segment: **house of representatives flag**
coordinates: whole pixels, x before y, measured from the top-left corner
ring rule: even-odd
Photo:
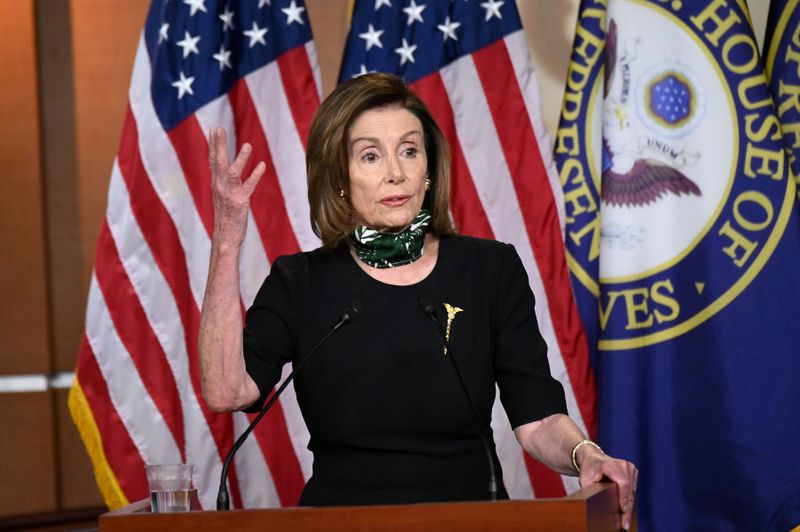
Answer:
[[[800,330],[794,317],[800,312],[800,230],[795,183],[744,1],[582,0],[555,153],[564,190],[568,257],[579,307],[590,335],[597,386],[599,443],[610,453],[634,461],[640,469],[638,496],[639,523],[642,530],[788,530],[800,522],[800,448],[795,443],[800,437]]]
[[[594,433],[594,381],[589,369],[586,340],[570,290],[568,270],[564,260],[561,210],[562,196],[541,118],[536,82],[515,2],[508,1],[390,0],[356,0],[339,81],[373,71],[383,71],[401,75],[428,106],[448,140],[452,153],[452,214],[457,230],[464,234],[500,240],[514,244],[527,270],[536,299],[536,316],[548,346],[551,372],[564,384],[570,416],[585,430]],[[509,428],[508,420],[498,402],[494,407],[492,424],[508,492],[514,498],[557,496],[578,489],[577,478],[557,475],[523,454]]]
[[[231,154],[247,141],[255,148],[251,159],[266,161],[267,172],[253,196],[247,234],[241,254],[241,306],[249,306],[275,257],[319,246],[309,224],[304,158],[309,122],[320,100],[316,61],[309,23],[302,0],[256,0],[239,2],[208,0],[154,0],[149,10],[136,55],[119,150],[111,172],[107,210],[100,230],[75,381],[69,397],[70,411],[91,456],[99,486],[108,505],[114,508],[148,496],[144,464],[186,462],[196,464],[195,481],[204,508],[213,508],[222,462],[235,437],[249,422],[244,413],[214,415],[201,398],[197,354],[198,325],[208,266],[213,220],[207,138],[210,127],[226,127]],[[310,474],[308,437],[290,390],[239,452],[229,479],[233,506],[295,505],[305,480]]]
[[[764,44],[764,60],[767,79],[770,85],[780,121],[788,156],[788,160],[796,183],[800,183],[800,8],[798,0],[771,0]]]

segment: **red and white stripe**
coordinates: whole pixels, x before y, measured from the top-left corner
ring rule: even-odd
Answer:
[[[100,234],[77,376],[101,436],[105,458],[127,501],[147,497],[144,463],[188,461],[197,464],[196,481],[204,507],[213,508],[223,456],[252,416],[211,414],[200,396],[197,337],[213,224],[206,141],[210,127],[226,127],[232,154],[246,141],[255,147],[251,165],[264,159],[268,169],[255,194],[241,257],[241,299],[243,307],[250,305],[273,260],[283,254],[312,249],[319,244],[309,225],[304,156],[311,116],[319,104],[320,88],[316,56],[312,43],[297,48],[239,81],[228,94],[210,103],[168,133],[163,130],[151,102],[149,59],[142,39],[137,53],[119,154],[112,173],[107,212]],[[521,31],[414,84],[414,88],[429,105],[453,148],[453,216],[461,232],[514,243],[527,269],[537,302],[537,318],[548,346],[551,371],[565,386],[570,413],[582,428],[594,433],[594,387],[588,367],[586,343],[572,298],[563,250],[563,211],[560,185],[549,156],[549,146],[539,114],[536,82]],[[229,487],[234,507],[294,505],[311,471],[311,457],[306,448],[309,438],[291,387],[236,456]],[[509,492],[513,497],[556,496],[577,489],[575,478],[557,476],[523,455],[512,434],[503,410],[495,405],[494,430]]]

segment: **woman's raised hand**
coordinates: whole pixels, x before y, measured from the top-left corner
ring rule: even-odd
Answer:
[[[231,165],[229,161],[226,132],[223,128],[212,128],[209,135],[209,154],[212,183],[212,195],[215,215],[213,240],[218,244],[238,247],[243,241],[245,235],[251,195],[265,171],[266,166],[264,162],[259,162],[246,180],[242,183],[242,174],[252,151],[251,144],[245,143]]]

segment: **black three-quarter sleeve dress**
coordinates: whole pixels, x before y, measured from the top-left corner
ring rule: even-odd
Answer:
[[[278,258],[246,316],[244,353],[247,371],[261,390],[261,398],[248,410],[257,411],[279,378],[284,363],[296,363],[327,333],[351,301],[360,301],[362,309],[358,318],[335,333],[313,356],[295,379],[296,396],[311,437],[309,447],[313,454],[313,472],[302,494],[300,505],[386,504],[428,501],[480,500],[488,497],[488,465],[478,432],[455,372],[444,351],[441,334],[420,306],[420,296],[436,304],[439,320],[446,327],[449,321],[449,342],[479,416],[488,431],[497,384],[504,407],[513,427],[566,411],[563,387],[551,377],[544,344],[534,313],[534,300],[523,265],[512,245],[455,235],[441,238],[436,266],[424,280],[409,286],[389,285],[373,279],[357,265],[346,246]]]

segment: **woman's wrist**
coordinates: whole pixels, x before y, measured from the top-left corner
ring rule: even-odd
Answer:
[[[219,238],[215,236],[212,239],[212,252],[221,257],[238,257],[243,242],[228,238]]]
[[[581,465],[588,453],[599,453],[599,455],[604,455],[602,448],[594,442],[588,439],[583,439],[574,445],[571,452],[571,461],[574,469],[579,476],[581,471]]]

